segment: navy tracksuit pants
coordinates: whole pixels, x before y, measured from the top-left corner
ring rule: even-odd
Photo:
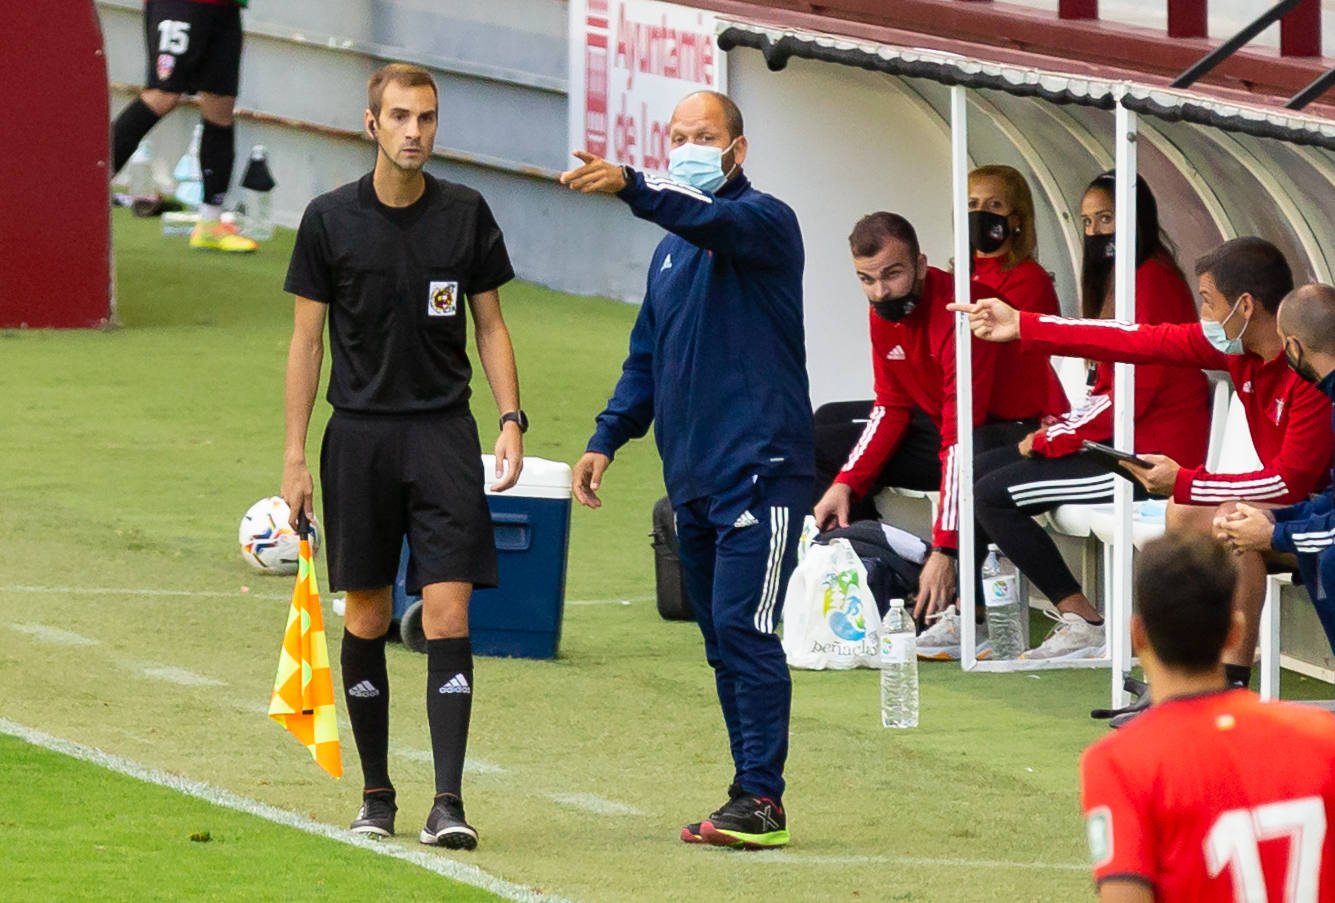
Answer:
[[[751,478],[726,494],[693,500],[674,507],[684,585],[704,638],[706,656],[715,673],[717,692],[727,730],[735,769],[734,780],[746,793],[779,801],[785,788],[783,771],[787,753],[792,683],[777,631],[787,582],[795,566],[797,542],[813,489],[811,477]]]
[[[1335,546],[1323,550],[1320,554],[1298,554],[1299,571],[1323,627],[1332,650],[1335,651]]]

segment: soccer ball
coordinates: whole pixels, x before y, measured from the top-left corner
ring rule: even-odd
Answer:
[[[239,542],[243,556],[251,566],[264,573],[280,575],[295,575],[298,571],[299,537],[289,524],[289,508],[282,497],[274,496],[257,501],[244,515],[239,527]],[[310,538],[312,554],[319,550],[319,524],[312,519],[310,526]]]

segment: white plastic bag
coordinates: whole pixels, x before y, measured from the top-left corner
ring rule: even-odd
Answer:
[[[878,668],[880,618],[876,603],[867,585],[865,567],[846,539],[835,539],[827,544],[812,543],[791,577],[785,594],[782,643],[789,665],[794,668],[814,670],[843,670],[859,667]]]

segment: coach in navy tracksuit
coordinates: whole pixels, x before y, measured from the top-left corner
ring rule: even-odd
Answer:
[[[1229,542],[1237,551],[1270,550],[1297,555],[1299,570],[1331,646],[1335,651],[1335,485],[1317,497],[1288,507],[1268,510],[1239,503],[1236,512],[1215,519],[1220,539]],[[1335,287],[1315,283],[1298,287],[1284,298],[1277,313],[1277,326],[1289,366],[1304,380],[1315,385],[1323,393],[1335,400]]]
[[[574,473],[574,494],[583,504],[597,508],[601,476],[619,447],[645,434],[653,421],[668,493],[674,507],[684,579],[703,634],[729,736],[735,772],[727,803],[704,820],[681,829],[683,841],[770,848],[789,841],[782,804],[791,690],[784,654],[775,631],[814,474],[813,428],[806,371],[801,285],[805,254],[795,214],[785,203],[754,189],[740,169],[747,149],[740,112],[726,96],[704,91],[685,98],[674,111],[670,127],[670,179],[645,175],[578,151],[583,165],[560,178],[574,190],[616,193],[636,214],[669,230],[652,257],[644,301],[635,324],[621,378]]]

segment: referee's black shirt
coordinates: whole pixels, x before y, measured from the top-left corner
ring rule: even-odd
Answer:
[[[285,283],[285,291],[329,306],[328,318],[332,358],[328,400],[336,410],[376,414],[402,414],[466,410],[472,369],[466,350],[467,330],[464,298],[500,287],[514,276],[500,230],[481,194],[469,188],[425,175],[425,194],[406,208],[391,208],[378,201],[369,175],[314,199],[303,214]]]

